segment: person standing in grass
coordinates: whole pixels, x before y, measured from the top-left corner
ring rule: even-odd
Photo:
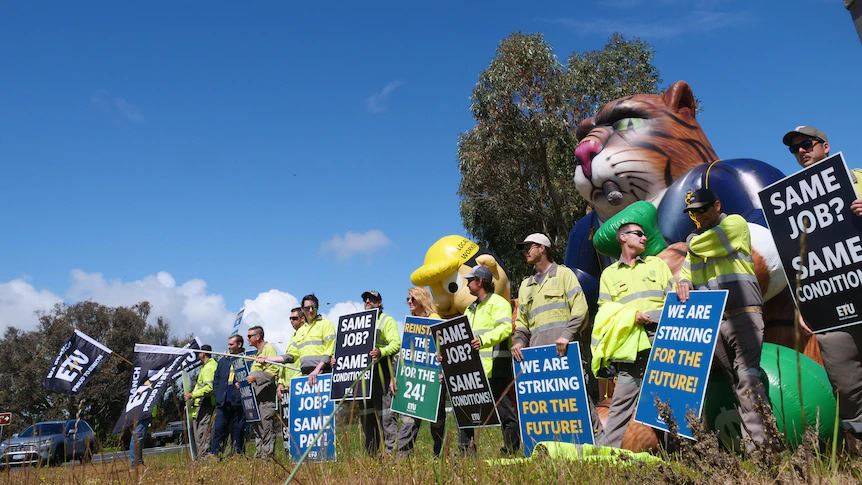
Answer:
[[[199,458],[208,454],[210,449],[211,433],[213,422],[214,407],[213,382],[217,364],[208,352],[212,352],[212,347],[205,343],[200,350],[204,351],[197,354],[198,358],[203,364],[198,374],[196,382],[192,392],[184,392],[184,398],[187,403],[191,402],[193,406],[191,416],[193,421],[194,437],[197,444]]]
[[[217,456],[222,452],[225,440],[230,437],[233,451],[238,454],[244,454],[245,438],[245,417],[240,394],[234,371],[234,358],[222,357],[217,364],[213,379],[214,395],[216,408],[212,439],[210,445],[210,453]],[[244,341],[241,335],[233,335],[228,338],[227,345],[229,354],[236,355],[242,354]]]
[[[254,391],[257,397],[260,415],[260,421],[254,424],[253,428],[256,448],[254,457],[268,459],[273,457],[275,436],[274,429],[274,422],[276,406],[276,384],[280,367],[271,363],[257,361],[252,364],[247,382],[253,385]],[[274,346],[264,340],[264,329],[260,326],[254,326],[248,329],[248,342],[257,349],[256,357],[268,358],[275,357],[278,353]]]

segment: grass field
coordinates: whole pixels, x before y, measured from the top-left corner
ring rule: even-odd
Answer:
[[[768,454],[744,460],[718,449],[717,439],[705,435],[698,443],[684,443],[679,452],[663,457],[664,462],[649,465],[621,460],[614,464],[559,460],[542,457],[526,462],[503,465],[488,462],[497,457],[503,439],[498,427],[481,429],[477,431],[478,453],[476,458],[461,458],[457,452],[457,430],[450,418],[446,444],[448,451],[442,459],[434,459],[428,425],[423,424],[416,450],[410,459],[388,456],[369,458],[363,451],[361,430],[356,424],[340,426],[337,436],[338,462],[303,464],[294,482],[300,484],[472,484],[477,483],[522,485],[536,483],[650,484],[655,483],[807,483],[854,484],[862,483],[862,460],[839,455],[833,466],[829,454],[821,454],[813,434],[798,450]],[[26,468],[1,471],[0,482],[18,485],[33,483],[93,484],[102,483],[228,484],[237,483],[260,484],[283,483],[295,465],[286,457],[282,447],[277,445],[276,461],[263,461],[234,455],[221,461],[213,458],[191,463],[186,453],[147,457],[147,466],[130,469],[126,460],[97,465],[89,464],[50,468]],[[254,448],[249,445],[249,457]]]

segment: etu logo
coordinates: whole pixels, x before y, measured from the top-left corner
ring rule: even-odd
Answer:
[[[835,307],[838,314],[839,318],[845,318],[850,316],[854,316],[856,313],[854,304],[850,303],[848,303]]]

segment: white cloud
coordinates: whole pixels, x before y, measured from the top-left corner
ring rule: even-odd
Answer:
[[[275,289],[258,294],[254,299],[246,299],[244,303],[245,311],[243,318],[243,328],[255,325],[263,326],[266,340],[274,344],[281,350],[285,350],[294,332],[289,320],[290,310],[299,306],[298,298],[291,294]]]
[[[341,316],[362,311],[365,309],[362,302],[348,301],[335,303],[326,314],[326,318],[332,322],[336,327]]]
[[[366,99],[366,105],[369,111],[376,114],[386,110],[388,106],[389,99],[393,92],[402,86],[403,84],[399,79],[388,83],[379,91],[375,92]]]
[[[106,91],[101,90],[92,94],[90,99],[91,103],[103,112],[113,115],[117,115],[128,121],[135,123],[141,123],[145,121],[140,109],[129,102],[124,98],[112,95]]]
[[[144,300],[148,301],[152,308],[151,317],[163,316],[168,320],[172,336],[181,336],[193,334],[215,347],[223,345],[209,340],[219,337],[225,337],[229,334],[234,318],[234,313],[228,310],[221,295],[207,293],[207,283],[200,279],[191,279],[179,285],[171,274],[163,271],[134,281],[106,280],[102,274],[72,270],[72,284],[66,295],[66,301],[73,302],[91,300],[107,306],[130,306]]]
[[[36,312],[48,312],[56,304],[63,301],[60,297],[47,290],[37,290],[28,282],[20,278],[4,283],[0,283],[0,330],[4,331],[8,327],[15,327],[22,330],[32,330],[38,327],[38,317]]]
[[[321,252],[329,254],[332,253],[337,261],[345,261],[357,255],[362,255],[369,256],[374,253],[385,248],[390,244],[390,240],[382,231],[375,229],[371,229],[364,233],[356,233],[349,231],[342,235],[336,235],[321,244]]]

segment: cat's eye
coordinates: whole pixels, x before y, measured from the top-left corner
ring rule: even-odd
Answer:
[[[644,125],[644,118],[623,118],[613,123],[613,127],[615,131],[625,131],[635,129],[641,129]]]

